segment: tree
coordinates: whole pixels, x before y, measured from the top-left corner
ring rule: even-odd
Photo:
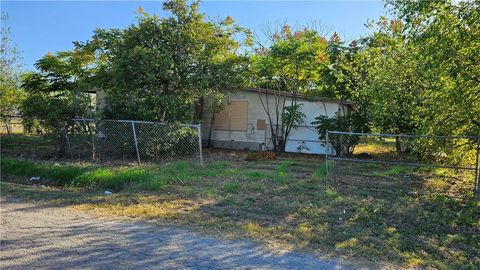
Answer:
[[[325,140],[327,131],[359,132],[369,132],[370,129],[368,123],[368,119],[366,119],[364,114],[357,112],[349,112],[345,114],[339,114],[332,118],[322,115],[315,118],[316,122],[311,123],[315,125],[319,135],[319,140]],[[353,152],[360,140],[360,136],[353,136],[347,135],[345,136],[336,134],[334,137],[329,137],[329,141],[332,145],[337,156],[350,156]]]
[[[318,88],[318,82],[322,71],[327,61],[326,51],[327,45],[326,40],[319,31],[306,28],[301,30],[292,31],[290,25],[286,24],[278,31],[267,33],[272,43],[267,46],[261,44],[250,58],[252,78],[252,84],[261,88],[267,88],[267,91],[259,91],[259,97],[268,118],[272,139],[273,146],[275,151],[284,151],[286,142],[291,130],[300,122],[301,108],[297,102],[298,94],[313,94]],[[295,122],[288,118],[282,121],[282,116],[294,116]]]
[[[368,107],[369,115],[375,128],[381,132],[398,134],[405,133],[415,133],[417,129],[419,117],[417,109],[421,103],[420,95],[421,93],[421,80],[417,75],[419,71],[418,55],[416,53],[417,48],[409,45],[402,33],[403,23],[398,20],[389,20],[385,17],[381,17],[379,21],[376,23],[377,29],[373,34],[366,42],[366,49],[358,55],[370,62],[367,66],[367,89],[365,95],[368,95]],[[396,145],[397,151],[401,151],[400,142],[400,138],[396,136]]]
[[[201,119],[207,103],[215,110],[222,105],[222,94],[225,90],[235,88],[244,83],[247,58],[240,55],[239,50],[250,43],[250,34],[248,30],[238,26],[230,16],[223,20],[217,21],[209,21],[198,11],[200,2],[196,1],[189,4],[184,0],[171,0],[163,3],[163,9],[171,15],[160,19],[157,15],[149,15],[139,8],[136,24],[130,26],[124,30],[97,30],[92,39],[83,45],[86,50],[93,48],[95,54],[100,56],[97,63],[98,73],[94,81],[96,85],[106,91],[109,108],[105,116],[112,118],[154,120],[164,122],[188,122],[197,121]]]
[[[389,1],[390,6],[393,7],[394,13],[405,23],[403,31],[409,38],[409,43],[417,48],[421,67],[417,75],[423,82],[422,100],[420,128],[424,133],[435,134],[459,134],[476,135],[480,134],[480,42],[480,1],[424,1],[417,3],[411,3],[400,1]]]
[[[73,51],[59,52],[54,55],[50,53],[37,61],[35,65],[38,71],[25,74],[22,83],[22,88],[26,91],[27,96],[21,105],[21,114],[23,118],[24,124],[27,128],[31,128],[33,124],[38,122],[43,129],[56,140],[57,154],[63,151],[64,137],[67,130],[72,124],[71,118],[88,118],[93,116],[93,106],[92,101],[88,92],[89,87],[86,82],[89,75],[89,65],[91,57],[74,50]]]
[[[347,47],[341,39],[339,35],[335,32],[328,42],[327,53],[329,60],[329,64],[323,70],[321,80],[318,84],[322,85],[320,94],[324,96],[339,99],[343,105],[344,101],[352,99],[354,96],[352,92],[354,91],[352,81],[354,77],[352,73],[353,63],[353,58],[355,55],[357,48],[355,45]],[[343,110],[342,113],[347,114],[342,105]]]
[[[21,58],[15,46],[12,46],[10,38],[10,29],[6,26],[8,17],[7,14],[2,12],[1,15],[1,31],[0,54],[1,54],[0,61],[0,98],[1,102],[0,109],[0,119],[5,125],[8,133],[10,133],[9,124],[10,118],[17,113],[21,102],[24,97],[24,93],[20,87],[20,64]]]

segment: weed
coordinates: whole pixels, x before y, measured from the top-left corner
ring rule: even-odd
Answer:
[[[205,191],[201,192],[201,196],[207,198],[213,198],[215,195],[215,190],[212,188],[208,188],[210,189],[204,190]]]
[[[222,199],[221,199],[219,203],[220,206],[231,206],[235,205],[236,202],[235,201],[232,197],[226,197]]]
[[[372,176],[383,177],[388,177],[398,175],[403,173],[407,171],[408,170],[404,167],[398,166],[394,166],[383,172],[375,172],[371,173]]]
[[[325,163],[324,163],[319,166],[314,172],[314,177],[321,180],[322,179],[326,176],[327,172],[327,165],[329,169],[333,167],[334,160],[328,160],[326,165]]]
[[[273,178],[274,182],[281,184],[286,184],[288,183],[287,170],[288,167],[295,164],[295,162],[290,160],[285,160],[280,163],[277,168],[277,177],[275,177]]]
[[[269,177],[269,174],[263,172],[257,171],[246,171],[242,173],[244,174],[245,180],[252,181],[254,181],[266,179]]]
[[[234,193],[239,191],[241,186],[237,183],[230,182],[226,182],[222,187],[223,191],[227,192],[228,193]]]
[[[174,162],[160,166],[125,167],[121,168],[108,167],[102,168],[51,163],[14,161],[9,164],[2,158],[2,174],[31,176],[38,172],[64,179],[70,179],[71,186],[78,185],[76,189],[33,188],[1,182],[2,195],[22,197],[53,203],[69,203],[79,208],[97,212],[102,215],[120,215],[143,218],[158,218],[175,224],[190,225],[215,233],[224,232],[231,235],[249,236],[261,241],[299,248],[314,248],[327,255],[340,256],[355,260],[361,258],[377,262],[385,260],[398,264],[398,268],[406,268],[417,265],[421,268],[474,269],[479,265],[478,250],[480,223],[480,202],[472,200],[459,200],[437,195],[406,196],[403,192],[395,193],[390,191],[411,188],[408,177],[414,178],[419,190],[427,188],[430,180],[441,178],[442,171],[416,171],[403,167],[367,166],[362,165],[340,167],[343,163],[335,162],[338,169],[356,172],[352,177],[340,177],[326,186],[318,183],[317,178],[323,177],[325,167],[317,163],[313,166],[303,166],[301,174],[290,172],[293,161],[275,162],[250,162],[245,168],[237,163],[216,162],[203,168],[186,162]],[[123,191],[110,196],[95,195],[86,190],[79,191],[82,187],[99,188],[108,186]],[[55,174],[49,170],[61,171],[57,167],[67,167],[66,172]],[[392,178],[398,174],[402,175],[399,182]],[[374,173],[383,177],[372,177]],[[472,182],[461,182],[466,185]]]
[[[324,191],[324,196],[328,199],[334,199],[338,197],[338,196],[337,192],[330,188],[326,188]]]
[[[71,166],[48,162],[35,162],[23,160],[19,160],[4,158],[0,160],[1,171],[1,175],[6,176],[11,176],[24,177],[29,178],[33,176],[38,176],[43,179],[47,179],[52,182],[56,184],[63,185],[69,183],[76,177],[84,173],[87,168],[76,166]]]

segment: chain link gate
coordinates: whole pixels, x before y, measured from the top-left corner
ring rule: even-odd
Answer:
[[[360,133],[348,132],[326,131],[327,150],[325,156],[326,177],[346,185],[355,185],[355,187],[375,190],[379,193],[404,192],[411,194],[423,193],[426,189],[431,193],[443,194],[456,197],[473,196],[480,199],[479,159],[480,147],[480,136],[444,136]]]

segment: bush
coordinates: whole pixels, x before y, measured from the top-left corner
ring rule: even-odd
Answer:
[[[327,131],[357,132],[369,132],[368,120],[364,113],[356,112],[350,112],[344,115],[338,115],[332,118],[322,115],[315,118],[316,121],[311,123],[316,126],[320,140],[325,140]],[[355,147],[359,142],[360,138],[359,136],[336,136],[334,137],[330,137],[329,140],[337,155],[342,156],[348,156],[352,154]]]

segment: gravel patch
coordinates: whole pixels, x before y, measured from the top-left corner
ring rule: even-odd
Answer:
[[[321,260],[312,255],[296,252],[278,253],[270,252],[248,240],[230,240],[218,239],[182,228],[166,226],[162,227],[150,225],[146,223],[97,218],[79,211],[75,211],[52,205],[46,205],[22,202],[11,198],[1,198],[0,225],[0,268],[5,269],[352,269],[335,260]]]

